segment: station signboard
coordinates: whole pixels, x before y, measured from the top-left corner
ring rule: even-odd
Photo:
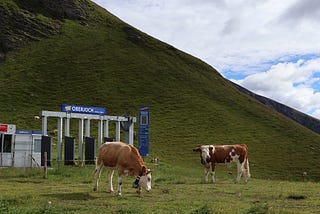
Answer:
[[[41,135],[43,133],[39,130],[16,130],[15,134],[26,134],[30,135],[35,134]]]
[[[67,104],[62,104],[61,107],[61,112],[76,113],[92,114],[101,115],[106,115],[106,108],[98,107],[86,106],[82,106]]]

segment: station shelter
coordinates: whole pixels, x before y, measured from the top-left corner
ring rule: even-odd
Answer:
[[[1,122],[0,127],[0,167],[29,167],[40,166],[41,162],[41,138],[42,134],[41,131],[27,130],[16,130],[16,125],[10,124],[2,124]]]

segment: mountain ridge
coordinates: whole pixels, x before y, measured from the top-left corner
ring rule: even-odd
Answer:
[[[308,115],[288,106],[271,99],[257,94],[235,83],[231,81],[230,81],[238,90],[252,97],[260,102],[266,106],[275,110],[307,128],[319,134],[320,134],[320,120],[311,116]]]

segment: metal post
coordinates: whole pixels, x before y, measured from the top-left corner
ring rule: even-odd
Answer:
[[[86,126],[85,135],[86,137],[90,137],[90,119],[87,119],[86,122]]]
[[[47,117],[46,116],[42,116],[42,135],[47,136],[48,135],[47,132]]]
[[[70,114],[67,114],[67,116],[65,120],[65,136],[70,137]]]
[[[78,135],[79,139],[79,160],[81,161],[83,158],[83,135],[84,121],[85,120],[81,119],[79,121],[79,137]]]
[[[129,120],[130,120],[129,133],[129,142],[127,142],[131,145],[133,145],[134,141],[134,121],[135,123],[134,118],[130,117]]]
[[[117,142],[120,141],[120,121],[116,121],[116,140]]]
[[[109,120],[105,120],[104,123],[104,137],[109,137]]]
[[[102,144],[103,138],[102,140],[103,134],[103,121],[101,117],[98,123],[98,147],[99,149]]]
[[[58,133],[57,146],[57,160],[59,163],[62,159],[62,149],[63,133],[63,119],[64,118],[60,117],[58,119],[58,131],[57,135]]]

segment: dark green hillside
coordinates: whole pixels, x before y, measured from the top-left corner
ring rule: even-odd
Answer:
[[[62,8],[63,13],[54,13],[55,9],[60,12],[60,7],[55,8],[43,6],[47,1],[30,1],[37,6],[31,6],[20,1],[8,0],[0,2],[0,13],[8,13],[8,5],[13,5],[19,13],[41,18],[36,20],[44,25],[59,24],[58,33],[36,39],[24,38],[21,46],[6,51],[6,59],[0,66],[0,122],[17,124],[19,129],[41,129],[41,124],[32,118],[41,110],[60,110],[61,103],[107,107],[109,115],[129,114],[137,116],[138,105],[142,104],[151,106],[151,156],[156,156],[170,164],[178,164],[185,170],[191,167],[197,167],[201,170],[198,154],[192,153],[192,148],[200,144],[222,144],[247,143],[250,151],[252,177],[260,178],[283,179],[302,179],[302,173],[307,171],[309,179],[320,180],[320,171],[318,167],[320,150],[319,146],[320,136],[277,113],[238,91],[213,68],[201,61],[153,38],[131,27],[96,5],[84,0],[73,0],[73,4]],[[16,25],[14,19],[6,28],[1,25],[1,40],[17,35],[11,27]],[[78,19],[65,11],[78,11],[70,14],[80,14]],[[12,34],[4,34],[5,29],[9,29]],[[56,126],[56,121],[52,121],[51,127]],[[18,33],[23,34],[24,28]]]

